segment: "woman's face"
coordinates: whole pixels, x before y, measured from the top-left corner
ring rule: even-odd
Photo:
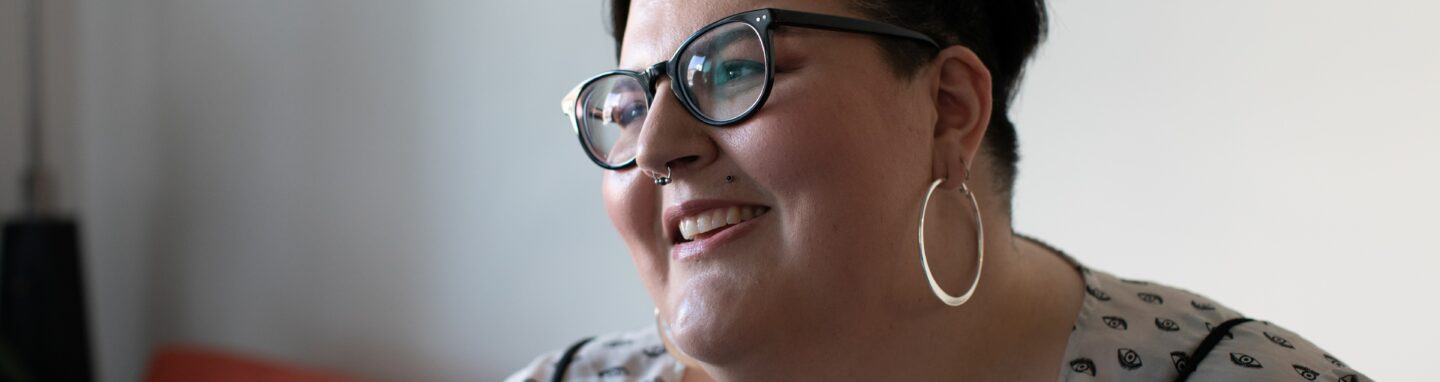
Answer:
[[[789,339],[857,329],[933,300],[921,280],[915,253],[915,222],[925,187],[932,178],[932,146],[935,118],[931,88],[924,79],[899,79],[884,59],[875,39],[866,35],[783,27],[773,35],[777,73],[770,98],[758,112],[739,125],[710,127],[690,116],[671,91],[668,77],[661,80],[637,147],[639,166],[605,173],[602,187],[608,215],[628,246],[651,297],[670,326],[674,343],[691,355],[711,364],[785,343]],[[706,24],[738,12],[769,7],[863,18],[840,1],[712,1],[638,0],[631,5],[619,67],[637,71],[669,58],[686,37]],[[756,211],[758,216],[686,239],[699,215],[728,214],[733,206],[739,218]],[[664,174],[669,165],[674,183],[656,186],[649,172]],[[718,223],[708,217],[697,223],[702,230]]]

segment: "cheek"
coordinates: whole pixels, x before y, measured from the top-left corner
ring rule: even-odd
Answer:
[[[656,249],[669,247],[663,244],[663,234],[659,232],[660,202],[656,186],[635,167],[620,171],[607,171],[602,178],[602,192],[605,208],[613,225],[624,241],[629,251],[648,292],[654,297],[663,294],[668,270],[667,254]]]
[[[772,195],[785,213],[786,253],[825,254],[826,260],[837,260],[837,256],[862,256],[866,253],[886,253],[896,249],[887,247],[910,223],[912,204],[917,203],[930,172],[930,159],[924,125],[897,101],[914,98],[894,84],[876,81],[841,83],[816,78],[794,77],[793,87],[778,86],[753,124],[732,133],[736,162]],[[824,74],[829,78],[849,78],[854,75]],[[890,227],[883,229],[861,229],[865,227]],[[882,72],[891,82],[894,77]]]
[[[766,181],[767,189],[779,197],[836,194],[859,198],[887,197],[884,190],[905,184],[923,182],[930,172],[929,137],[923,118],[907,100],[917,98],[906,88],[882,81],[827,81],[813,78],[796,78],[791,86],[778,86],[751,128],[739,129],[732,135],[736,160],[747,172]],[[849,78],[855,75],[828,74],[829,78]],[[894,77],[888,73],[878,73],[891,81]]]
[[[905,180],[918,173],[921,178],[928,177],[930,163],[929,144],[933,138],[933,123],[927,124],[926,118],[933,120],[933,112],[926,114],[924,105],[929,102],[925,88],[914,83],[901,83],[868,38],[825,35],[810,36],[823,40],[830,46],[852,46],[852,49],[803,50],[813,56],[801,55],[807,65],[783,78],[778,78],[769,100],[757,117],[765,121],[763,131],[751,131],[747,144],[764,148],[747,154],[759,163],[779,167],[777,178],[813,182],[828,176],[850,179],[835,179],[846,187],[863,186],[860,182]]]

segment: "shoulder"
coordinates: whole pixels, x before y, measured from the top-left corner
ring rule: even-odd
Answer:
[[[1128,343],[1167,343],[1174,346],[1198,344],[1214,327],[1228,320],[1243,317],[1240,313],[1201,294],[1154,282],[1122,278],[1101,271],[1080,267],[1086,290],[1085,300],[1076,323],[1076,331],[1089,336],[1081,336],[1081,340],[1121,344]]]
[[[609,381],[678,381],[681,370],[680,364],[667,354],[666,350],[652,326],[631,331],[607,333],[579,341],[565,348],[548,352],[536,358],[523,368],[506,378],[505,382],[547,382],[552,380],[560,362],[568,351],[574,352],[565,370],[564,381],[579,381],[602,380]]]
[[[1201,294],[1153,282],[1120,278],[1104,272],[1079,267],[1085,282],[1086,296],[1067,349],[1065,371],[1068,379],[1082,376],[1110,380],[1170,380],[1178,376],[1180,370],[1192,364],[1199,365],[1190,380],[1264,380],[1283,379],[1360,381],[1368,379],[1347,367],[1336,358],[1298,335],[1270,322],[1254,321],[1234,326],[1206,357],[1195,363],[1195,350],[1214,328],[1229,320],[1246,316]]]
[[[1367,381],[1371,379],[1354,370],[1335,356],[1298,334],[1268,321],[1253,321],[1235,326],[1228,335],[1222,338],[1204,361],[1198,365],[1191,379],[1199,381],[1265,380],[1285,378],[1315,381],[1340,381],[1344,382]]]

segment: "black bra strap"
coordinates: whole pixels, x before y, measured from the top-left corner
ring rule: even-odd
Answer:
[[[559,382],[563,381],[567,370],[572,363],[576,354],[582,346],[594,339],[594,337],[587,337],[575,343],[568,348],[557,362],[555,366],[555,372],[552,378],[552,382]]]
[[[1191,354],[1189,362],[1176,379],[1177,382],[1182,382],[1187,380],[1194,371],[1198,370],[1199,365],[1218,344],[1221,339],[1230,334],[1231,329],[1236,326],[1243,323],[1253,321],[1252,319],[1242,317],[1228,320],[1213,328],[1207,336]]]

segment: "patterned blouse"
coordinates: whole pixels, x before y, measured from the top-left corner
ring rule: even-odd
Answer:
[[[1173,381],[1185,368],[1192,367],[1192,358],[1200,344],[1217,325],[1242,315],[1203,296],[1180,289],[1149,282],[1124,279],[1085,267],[1061,253],[1082,274],[1087,294],[1072,329],[1063,361],[1059,367],[1059,381]],[[1268,321],[1250,321],[1233,326],[1194,367],[1189,381],[1371,381],[1337,358],[1296,334]],[[611,381],[679,382],[686,367],[668,354],[653,325],[641,329],[598,336],[577,349],[564,376],[570,381]],[[555,351],[537,358],[526,367],[507,378],[507,382],[550,382],[564,351]]]

